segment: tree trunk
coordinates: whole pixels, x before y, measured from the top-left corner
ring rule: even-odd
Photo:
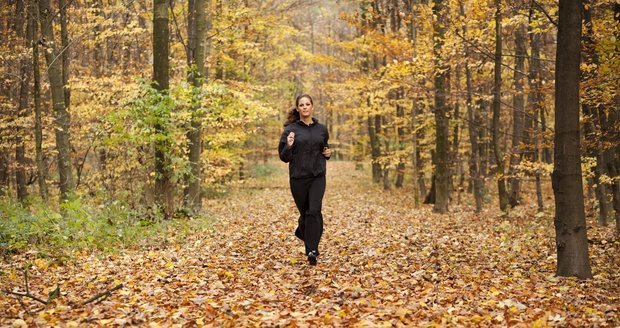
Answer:
[[[607,173],[607,166],[606,159],[604,155],[604,145],[600,138],[605,133],[602,131],[606,125],[601,116],[595,115],[602,111],[595,98],[596,90],[591,90],[596,87],[588,86],[590,80],[596,78],[597,72],[597,67],[601,64],[596,52],[592,16],[592,5],[590,1],[583,1],[584,25],[586,29],[583,39],[583,58],[589,67],[593,67],[593,71],[587,71],[582,72],[581,81],[586,86],[582,102],[582,110],[584,118],[584,123],[583,127],[585,135],[585,151],[588,156],[596,158],[596,165],[594,169],[592,181],[594,185],[595,193],[598,204],[598,223],[603,226],[607,226],[607,220],[609,213],[609,203],[607,199],[607,193],[606,186],[601,180],[601,176]],[[597,130],[597,126],[601,128],[601,130]]]
[[[155,0],[153,4],[153,76],[154,88],[163,94],[167,94],[169,86],[169,0]],[[156,201],[158,206],[160,206],[166,218],[172,217],[173,208],[173,192],[171,178],[172,174],[170,161],[168,151],[170,147],[170,143],[165,140],[155,141],[155,168],[156,174],[155,183]],[[166,135],[167,131],[162,124],[156,124],[155,129],[158,134]],[[160,117],[159,120],[167,120],[169,117]],[[169,116],[168,112],[161,115]]]
[[[543,103],[542,89],[540,51],[540,42],[541,34],[533,31],[531,24],[528,24],[528,28],[531,51],[531,55],[529,58],[528,82],[530,91],[528,95],[528,117],[532,117],[531,122],[532,131],[534,148],[532,158],[535,163],[539,164],[541,159],[540,148],[540,144],[539,140],[541,131],[539,131],[538,118],[538,113],[542,111],[541,107]],[[544,211],[544,205],[541,182],[541,174],[540,169],[536,169],[535,176],[535,184],[537,199],[538,212]],[[530,6],[530,11],[529,18],[530,22],[535,13],[536,7],[533,1]]]
[[[20,74],[19,101],[17,113],[18,118],[18,124],[16,124],[15,137],[16,148],[15,153],[16,166],[15,173],[17,197],[20,202],[25,203],[28,195],[27,189],[26,172],[26,164],[24,137],[24,130],[22,125],[27,114],[29,99],[29,90],[31,75],[30,63],[27,57],[20,58]],[[31,26],[25,16],[27,11],[23,0],[18,0],[17,11],[16,15],[17,18],[15,26],[16,34],[19,39],[23,40],[26,49],[30,44]],[[23,27],[26,26],[25,32]]]
[[[495,160],[497,167],[497,176],[499,203],[500,210],[506,212],[508,203],[508,193],[506,188],[505,173],[505,168],[503,154],[500,148],[500,125],[501,103],[501,86],[502,80],[501,76],[502,54],[501,14],[501,7],[500,0],[495,0],[495,33],[496,38],[495,43],[494,76],[493,95],[492,138]]]
[[[561,0],[559,6],[559,21],[558,26],[555,81],[556,85],[555,96],[555,109],[554,168],[552,179],[556,208],[555,221],[557,256],[557,268],[556,275],[561,276],[573,276],[584,279],[592,277],[589,261],[584,204],[580,155],[579,100],[580,63],[581,17],[581,0]]]
[[[415,208],[418,208],[420,204],[420,195],[421,197],[420,188],[418,182],[420,172],[418,169],[418,165],[419,159],[418,155],[419,151],[418,148],[417,125],[417,104],[415,98],[412,102],[412,114],[411,112],[412,120],[412,126],[411,130],[412,140],[412,164],[413,172],[412,176],[413,186],[414,204]]]
[[[64,89],[65,106],[68,110],[70,107],[70,94],[71,90],[68,83],[69,77],[69,69],[70,59],[69,43],[67,25],[67,5],[66,0],[58,0],[59,2],[60,22],[61,28],[60,32],[61,34],[61,43],[62,47],[61,51],[62,67],[62,78]]]
[[[405,137],[406,133],[404,123],[404,118],[405,114],[404,107],[398,103],[396,106],[397,121],[398,123],[397,129],[398,141],[397,139],[399,153],[398,157],[398,161],[396,173],[397,175],[395,184],[396,188],[402,188],[404,180],[405,166],[404,158],[402,154],[405,148]],[[403,88],[399,88],[398,91],[397,101],[403,98],[403,94],[404,92]]]
[[[389,126],[386,116],[380,115],[381,123],[383,130],[377,134],[381,134],[384,142],[384,151],[383,155],[384,161],[382,169],[383,185],[384,190],[388,190],[391,189],[391,182],[389,178],[390,168],[391,164],[389,160],[390,154],[390,144],[388,126]]]
[[[478,127],[479,123],[477,119],[478,115],[474,114],[473,93],[473,83],[471,71],[469,63],[469,59],[471,55],[469,45],[465,42],[465,67],[466,89],[466,100],[468,123],[468,129],[471,148],[471,153],[469,163],[469,170],[475,202],[476,209],[475,212],[479,214],[482,210],[482,181],[480,175],[480,160],[478,140]],[[464,17],[465,13],[463,3],[459,0],[459,5],[460,15]],[[463,34],[467,36],[467,28],[465,24],[463,26]]]
[[[72,172],[70,135],[69,131],[70,127],[70,115],[66,107],[62,71],[62,64],[60,60],[57,60],[61,54],[54,41],[53,20],[53,12],[50,6],[50,0],[39,0],[40,27],[46,49],[45,56],[48,66],[48,75],[50,83],[51,95],[55,117],[55,131],[59,177],[59,184],[61,200],[66,200],[73,191],[74,187]]]
[[[39,53],[39,43],[37,38],[38,34],[37,15],[34,14],[38,12],[35,0],[29,0],[29,4],[30,8],[29,13],[29,23],[31,26],[31,33],[29,37],[32,41],[32,59],[33,81],[34,115],[35,114],[34,130],[35,140],[35,151],[39,192],[40,197],[44,200],[47,200],[48,196],[47,175],[48,175],[47,168],[44,158],[42,148],[43,140],[41,110],[41,93],[40,76]]]
[[[200,94],[200,90],[206,78],[205,63],[206,50],[205,37],[208,25],[205,8],[210,8],[210,0],[189,0],[188,7],[188,45],[187,62],[189,66],[188,81],[195,89],[196,94]],[[202,127],[200,111],[197,105],[192,111],[191,127],[187,133],[187,137],[189,141],[189,150],[188,154],[190,165],[190,174],[185,177],[187,187],[184,191],[184,197],[185,205],[196,211],[200,210],[202,205],[201,190],[201,180]]]
[[[379,183],[381,179],[381,166],[379,162],[380,151],[379,140],[378,136],[376,132],[375,122],[376,122],[375,115],[368,115],[368,129],[370,140],[371,151],[372,169],[372,177],[374,183]],[[368,96],[368,103],[370,106],[370,96]]]
[[[433,45],[435,76],[434,114],[436,127],[436,144],[435,167],[435,196],[434,211],[445,214],[448,210],[449,194],[449,121],[446,104],[447,70],[444,61],[441,57],[442,50],[444,43],[446,25],[446,11],[444,0],[434,0],[433,14],[438,18],[433,25],[434,44]]]
[[[520,204],[520,178],[516,175],[517,167],[520,164],[523,151],[522,147],[524,139],[524,115],[525,111],[524,100],[524,84],[526,76],[524,72],[525,68],[524,62],[527,55],[526,46],[526,34],[525,27],[520,23],[515,32],[515,41],[516,47],[515,56],[514,85],[515,89],[513,97],[513,125],[512,148],[510,160],[510,168],[511,172],[510,185],[511,184],[509,202],[510,206],[514,207]]]

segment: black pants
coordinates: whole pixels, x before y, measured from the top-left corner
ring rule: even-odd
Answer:
[[[322,205],[322,200],[325,192],[326,184],[326,180],[325,176],[319,176],[310,178],[290,179],[290,187],[296,206],[300,213],[299,222],[299,228],[304,240],[306,254],[311,251],[318,251],[318,247],[323,231],[323,220],[321,211]]]

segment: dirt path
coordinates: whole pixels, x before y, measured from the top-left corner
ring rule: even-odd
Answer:
[[[32,286],[60,286],[64,293],[50,309],[36,312],[38,305],[27,300],[23,307],[12,297],[0,296],[0,313],[7,311],[0,324],[12,324],[18,316],[30,324],[69,326],[76,325],[215,326],[428,326],[606,326],[619,326],[620,278],[618,267],[619,241],[610,240],[607,230],[593,231],[591,254],[596,278],[587,282],[554,278],[555,259],[552,220],[548,217],[535,217],[527,207],[506,220],[489,211],[477,217],[467,208],[454,208],[451,214],[443,216],[432,214],[429,207],[413,210],[411,196],[405,191],[384,192],[368,183],[368,179],[350,163],[331,161],[329,165],[328,185],[324,206],[325,229],[318,266],[309,266],[303,254],[303,244],[293,236],[297,217],[284,170],[269,179],[252,180],[238,185],[226,198],[207,201],[206,206],[217,219],[210,233],[201,234],[145,251],[128,251],[122,254],[104,257],[85,255],[79,264],[37,269],[32,278]],[[100,303],[73,308],[79,301],[122,282],[124,287]],[[14,283],[20,279],[14,275],[3,280]]]

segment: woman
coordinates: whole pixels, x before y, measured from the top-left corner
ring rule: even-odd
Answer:
[[[323,198],[326,186],[326,160],[330,158],[331,154],[328,143],[329,135],[326,127],[313,117],[313,101],[309,95],[303,94],[296,98],[296,106],[289,111],[287,120],[278,147],[280,159],[289,164],[290,187],[296,205],[300,213],[298,224],[295,234],[298,238],[304,241],[306,254],[311,265],[316,265],[319,252],[318,248],[323,229],[323,220],[321,211]]]

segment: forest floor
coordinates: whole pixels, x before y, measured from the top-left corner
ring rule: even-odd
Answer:
[[[26,292],[20,268],[27,261],[34,263],[29,274],[29,292],[44,299],[59,285],[61,294],[47,306],[26,297],[0,295],[0,325],[77,327],[82,326],[231,326],[305,327],[310,326],[355,326],[366,327],[417,326],[616,327],[620,326],[620,242],[613,234],[613,227],[600,228],[589,222],[590,255],[594,278],[586,281],[555,277],[555,243],[552,214],[536,215],[535,207],[526,204],[504,217],[491,208],[480,214],[473,213],[471,206],[453,206],[447,215],[434,214],[429,204],[414,209],[410,190],[385,191],[371,184],[366,173],[354,169],[353,163],[330,161],[324,208],[325,227],[318,266],[309,266],[303,253],[303,245],[293,234],[298,216],[288,188],[285,166],[277,163],[277,173],[265,178],[247,180],[232,187],[225,197],[205,201],[206,207],[215,219],[211,229],[181,237],[170,231],[158,245],[105,254],[84,251],[75,253],[70,261],[58,262],[27,253],[1,264],[0,288],[16,292]],[[109,290],[109,295],[82,306],[90,297]],[[463,194],[462,204],[472,201]]]

